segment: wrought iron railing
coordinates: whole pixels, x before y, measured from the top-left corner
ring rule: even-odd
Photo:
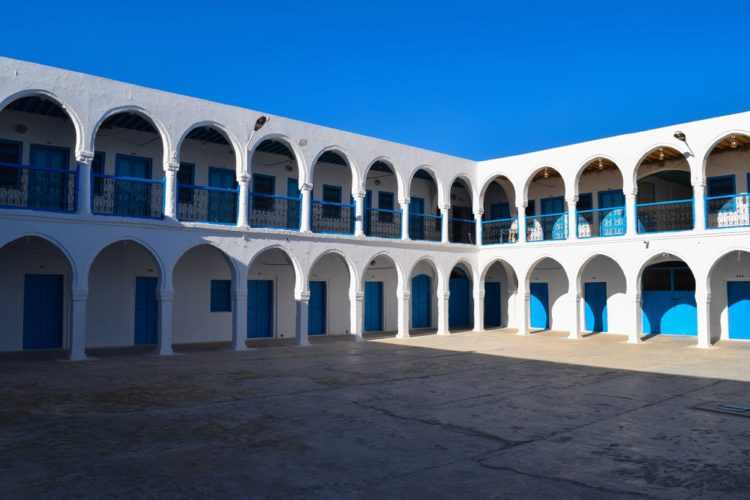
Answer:
[[[381,237],[386,238],[401,238],[401,229],[402,211],[398,211],[382,209],[368,208],[364,214],[364,231],[367,236]]]
[[[301,219],[301,196],[296,198],[276,195],[250,193],[249,200],[249,223],[252,227],[295,230],[299,230]]]
[[[529,242],[537,241],[558,240],[563,240],[568,238],[568,213],[562,213],[548,214],[537,216],[526,216],[526,237]]]
[[[237,224],[237,216],[238,188],[234,189],[178,184],[178,197],[177,218],[181,221],[203,222],[221,224]]]
[[[640,234],[645,233],[679,231],[682,230],[691,230],[694,226],[694,220],[693,199],[682,200],[641,204],[636,204],[637,226],[637,232]]]
[[[738,227],[745,227],[750,226],[750,211],[748,207],[750,194],[744,193],[735,195],[709,197],[705,198],[706,228],[711,229]]]
[[[414,213],[409,213],[409,239],[416,240],[441,241],[441,235],[442,215],[433,215]]]
[[[353,234],[354,230],[355,210],[355,206],[351,204],[328,202],[313,200],[312,205],[311,227],[314,232],[327,233]]]
[[[450,241],[454,243],[463,243],[472,244],[476,243],[476,224],[475,220],[452,218],[449,221],[449,231]]]
[[[93,214],[141,218],[160,219],[164,217],[164,179],[158,180],[112,176],[96,173],[92,173],[91,179],[92,185],[91,209]]]
[[[482,221],[482,244],[486,245],[493,244],[515,243],[518,239],[518,218],[511,218]]]
[[[77,191],[78,175],[76,170],[60,170],[6,163],[0,163],[0,208],[13,208],[60,212],[75,212],[77,208]]]
[[[597,237],[604,237],[621,236],[626,233],[626,214],[625,207],[614,207],[602,209],[577,211],[577,237],[581,239]]]

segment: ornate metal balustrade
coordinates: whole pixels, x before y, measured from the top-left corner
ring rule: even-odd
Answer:
[[[313,232],[328,233],[354,234],[355,206],[352,204],[326,202],[314,200],[312,203],[312,213],[311,224]]]
[[[369,208],[365,210],[364,230],[366,235],[371,236],[387,238],[401,238],[401,228],[402,212],[390,210]]]
[[[526,216],[526,236],[528,242],[554,240],[563,240],[568,238],[568,213],[556,213],[537,216]]]
[[[100,215],[118,216],[139,218],[160,219],[164,217],[164,180],[156,180],[114,176],[92,173],[92,196],[91,205],[92,213]]]
[[[750,226],[750,211],[748,207],[748,193],[734,195],[711,197],[705,198],[706,228],[713,229],[735,227],[745,227]]]
[[[639,204],[636,205],[637,222],[637,232],[640,234],[644,233],[678,231],[683,230],[693,230],[694,224],[693,199],[684,200]]]
[[[177,218],[181,221],[204,222],[220,224],[237,224],[237,216],[238,188],[232,189],[179,184],[178,189],[178,197]]]
[[[577,237],[581,239],[599,237],[623,236],[626,231],[626,212],[625,207],[613,207],[602,209],[577,211]]]
[[[301,197],[296,198],[273,195],[250,193],[249,220],[249,224],[253,227],[299,230],[301,218]]]
[[[0,163],[0,207],[59,212],[75,212],[77,207],[77,188],[78,176],[77,171],[52,169],[5,163]]]
[[[514,243],[518,240],[518,218],[507,218],[505,219],[488,220],[482,222],[482,245]]]
[[[449,221],[449,229],[450,241],[454,243],[460,243],[475,244],[476,240],[475,236],[476,232],[476,222],[473,220],[465,219],[451,218]]]
[[[409,213],[409,237],[413,240],[441,241],[441,235],[442,215],[415,214]]]

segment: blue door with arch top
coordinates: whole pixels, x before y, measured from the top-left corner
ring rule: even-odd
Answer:
[[[502,326],[501,282],[485,282],[484,323],[484,328],[495,328]]]
[[[273,337],[273,280],[248,280],[247,285],[248,296],[247,301],[247,338],[268,338]]]
[[[158,312],[157,289],[158,279],[154,277],[136,277],[135,298],[134,344],[139,345],[143,345],[156,344],[158,339]]]
[[[308,308],[308,335],[321,335],[326,334],[326,315],[327,289],[325,281],[310,281],[309,285],[310,289],[310,296]]]
[[[66,177],[56,173],[36,170],[28,170],[28,207],[52,210],[62,210],[68,207],[67,201],[69,188]],[[68,170],[70,150],[66,148],[51,146],[32,144],[30,148],[30,166],[55,170]]]
[[[365,308],[364,315],[364,330],[367,332],[374,332],[383,331],[383,282],[377,281],[366,281],[365,288],[364,304]]]
[[[429,328],[431,325],[431,278],[423,273],[412,278],[412,291],[411,295],[412,303],[412,328]]]
[[[41,349],[62,348],[63,317],[63,275],[26,274],[24,281],[23,326],[23,349]]]
[[[584,284],[585,318],[585,330],[593,332],[606,332],[608,328],[607,319],[607,297],[606,282],[590,282]]]
[[[409,235],[411,239],[418,240],[424,239],[424,222],[423,218],[418,216],[424,214],[424,199],[417,197],[412,197],[409,206],[409,214],[417,216],[418,217],[410,217],[409,224]]]
[[[611,190],[609,191],[602,191],[598,193],[598,201],[600,209],[612,209],[602,213],[600,224],[600,236],[614,236],[623,235],[626,229],[625,206],[625,199],[622,190]]]
[[[666,262],[653,265],[644,270],[642,277],[642,313],[643,333],[650,334],[697,335],[697,307],[695,297],[695,282],[692,272],[683,262]]]
[[[729,281],[727,284],[728,308],[728,337],[731,339],[743,339],[750,340],[750,281]]]
[[[297,178],[287,178],[287,197],[292,198],[298,201],[288,200],[287,219],[286,225],[287,229],[299,229],[300,226],[301,208],[300,192]]]
[[[546,198],[541,200],[541,215],[546,215],[561,214],[556,217],[549,217],[542,219],[542,227],[544,235],[544,239],[552,239],[557,240],[566,238],[565,227],[566,229],[565,204],[564,197],[560,196],[558,197]]]
[[[550,326],[549,318],[548,293],[548,283],[530,283],[530,327],[538,329],[548,329]]]
[[[471,295],[471,285],[468,276],[461,270],[457,268],[451,273],[449,281],[449,288],[450,292],[449,299],[449,328],[467,328],[472,326],[472,310],[470,305]]]

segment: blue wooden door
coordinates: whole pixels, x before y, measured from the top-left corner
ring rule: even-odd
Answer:
[[[248,280],[247,285],[248,294],[247,307],[247,338],[266,338],[273,337],[273,280]]]
[[[372,215],[370,211],[372,207],[372,190],[366,190],[366,194],[364,200],[364,231],[366,235],[370,235],[371,229],[371,219]]]
[[[501,202],[499,203],[495,203],[490,205],[490,220],[494,220],[505,219],[510,218],[510,210],[508,202]]]
[[[365,284],[365,293],[364,329],[366,332],[379,331],[383,331],[383,282],[377,281],[367,281]]]
[[[158,280],[154,277],[136,277],[135,304],[134,344],[139,345],[156,344],[158,339],[158,312],[157,289]]]
[[[472,309],[470,305],[470,301],[471,287],[469,278],[461,271],[456,270],[449,279],[449,288],[450,292],[449,299],[449,329],[472,327]]]
[[[625,201],[623,192],[620,190],[612,190],[610,191],[602,191],[598,193],[599,209],[613,209],[602,213],[600,221],[600,236],[613,236],[625,234]]]
[[[26,274],[24,282],[23,327],[23,349],[39,349],[62,348],[63,317],[63,275],[55,275]]]
[[[429,328],[431,325],[431,278],[423,273],[412,278],[412,328]]]
[[[310,281],[310,294],[308,314],[308,335],[319,335],[326,334],[326,317],[327,289],[325,281]]]
[[[299,229],[300,225],[301,209],[300,193],[297,179],[287,178],[287,196],[298,201],[288,200],[287,217],[286,227],[289,229]]]
[[[548,294],[548,283],[530,283],[530,328],[547,329],[550,327],[549,317]]]
[[[501,291],[501,282],[485,282],[484,323],[484,328],[494,328],[502,326],[502,314]]]
[[[55,172],[30,170],[28,180],[28,207],[50,210],[60,210],[69,208],[67,203],[68,193],[67,177]],[[55,170],[68,170],[70,151],[66,148],[32,144],[30,150],[30,166]]]
[[[750,339],[750,282],[746,281],[731,281],[727,283],[728,306],[729,310],[728,315],[728,337],[731,339]]]
[[[151,191],[150,184],[142,183],[137,181],[119,180],[115,183],[114,196],[114,203],[113,212],[118,215],[143,217],[151,215]],[[115,175],[119,177],[125,177],[139,179],[151,179],[151,158],[122,155],[117,154],[116,159]]]
[[[694,292],[690,291],[643,291],[642,295],[643,305],[643,333],[650,334],[697,335],[697,309]]]
[[[593,332],[604,332],[608,331],[607,309],[607,291],[605,282],[591,282],[584,285],[585,315],[585,330]]]
[[[561,214],[556,217],[549,217],[542,220],[542,227],[546,239],[565,239],[565,214],[564,216],[565,206],[564,197],[559,197],[547,198],[541,200],[541,215]]]
[[[208,191],[208,213],[207,220],[210,222],[230,223],[235,221],[237,212],[236,199],[236,194],[231,192]],[[221,168],[209,167],[209,187],[228,189],[236,189],[237,185],[235,171]]]
[[[418,240],[424,239],[424,219],[418,216],[424,214],[424,201],[422,198],[412,197],[409,206],[409,214],[417,217],[410,217],[409,226],[409,234],[411,239]]]

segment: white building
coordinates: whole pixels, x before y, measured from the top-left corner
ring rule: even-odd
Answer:
[[[476,162],[257,112],[10,59],[0,58],[0,350],[68,349],[73,360],[85,358],[87,348],[156,344],[159,354],[171,353],[174,344],[224,341],[241,350],[255,337],[293,338],[303,346],[313,334],[361,336],[375,330],[406,337],[415,329],[435,329],[439,335],[462,329],[516,328],[521,335],[538,328],[569,331],[573,339],[590,330],[625,335],[633,344],[652,334],[694,335],[698,346],[707,347],[717,340],[750,338],[750,216],[750,112],[489,161]]]

